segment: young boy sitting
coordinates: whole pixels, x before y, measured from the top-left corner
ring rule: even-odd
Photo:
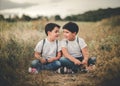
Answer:
[[[60,59],[61,55],[61,48],[59,46],[60,44],[58,40],[56,39],[58,39],[60,26],[54,23],[48,23],[45,27],[45,32],[47,36],[48,37],[44,39],[40,41],[39,41],[34,50],[35,50],[35,53],[34,54],[36,59],[32,61],[31,66],[28,71],[31,73],[37,73],[42,70],[52,70],[54,71],[58,69],[61,65],[60,61],[57,61]]]
[[[90,64],[88,64],[89,55],[87,47],[87,45],[83,39],[76,36],[79,30],[79,28],[77,24],[72,22],[70,22],[66,24],[63,26],[63,34],[65,39],[63,39],[61,44],[62,50],[64,57],[60,58],[61,65],[64,67],[68,67],[67,68],[72,70],[74,74],[75,73],[78,72],[82,66],[86,67]]]

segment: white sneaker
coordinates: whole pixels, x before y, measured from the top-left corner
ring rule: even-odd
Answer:
[[[29,67],[28,70],[29,73],[38,74],[38,72],[36,68],[33,68]]]
[[[65,73],[69,74],[73,74],[75,73],[71,70],[73,69],[67,69],[67,72]]]
[[[61,74],[65,74],[67,70],[67,68],[65,67],[61,67],[57,69],[56,72]]]
[[[62,74],[73,74],[74,72],[70,69],[69,69],[66,67],[62,67],[60,68],[55,72]]]

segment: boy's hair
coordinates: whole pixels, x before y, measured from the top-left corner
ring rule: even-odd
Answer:
[[[53,23],[50,23],[46,24],[45,28],[45,32],[48,37],[48,31],[51,31],[56,27],[60,28],[61,27],[57,24]]]
[[[76,32],[76,35],[78,33],[79,29],[79,28],[77,24],[72,22],[69,22],[63,26],[63,29],[66,29],[73,33]]]

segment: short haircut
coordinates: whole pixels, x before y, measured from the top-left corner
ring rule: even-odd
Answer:
[[[78,25],[77,24],[72,22],[70,22],[66,23],[63,27],[63,29],[66,29],[73,33],[76,32],[76,35],[78,33],[79,29]]]
[[[60,28],[61,27],[57,24],[53,23],[50,23],[46,24],[45,28],[45,32],[48,37],[48,31],[51,31],[56,27]]]

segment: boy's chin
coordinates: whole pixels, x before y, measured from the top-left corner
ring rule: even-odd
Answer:
[[[55,40],[59,39],[57,38],[59,37],[55,37]]]
[[[65,38],[66,40],[73,41],[73,39]]]
[[[69,40],[69,38],[64,38],[67,40]]]

